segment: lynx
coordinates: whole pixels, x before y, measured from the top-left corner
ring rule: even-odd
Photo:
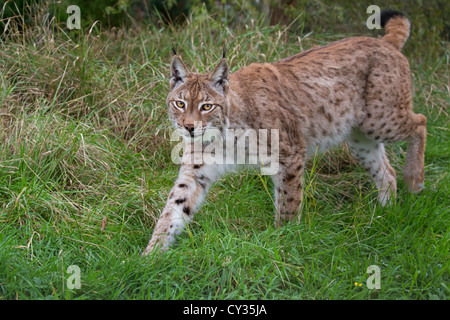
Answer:
[[[381,38],[357,37],[347,38],[270,63],[254,63],[231,74],[224,55],[213,71],[207,74],[191,73],[175,51],[170,68],[170,91],[166,101],[170,120],[184,139],[186,145],[192,144],[210,128],[214,128],[225,134],[228,129],[277,129],[279,133],[278,168],[274,175],[275,225],[281,225],[297,217],[301,209],[302,193],[302,176],[307,156],[317,149],[325,149],[346,141],[355,157],[371,176],[379,193],[378,198],[381,205],[387,205],[396,195],[396,173],[390,165],[384,147],[384,143],[408,141],[404,172],[404,181],[409,190],[415,193],[423,189],[424,177],[424,152],[426,140],[426,116],[412,112],[412,94],[410,69],[407,59],[400,51],[409,35],[410,23],[404,15],[395,11],[382,11],[381,22],[386,34]],[[237,168],[232,165],[192,161],[198,154],[187,147],[184,152],[178,178],[168,197],[167,203],[159,218],[144,254],[149,254],[153,249],[165,250],[192,219],[211,184],[228,171]],[[268,138],[267,142],[269,150],[273,143]],[[242,147],[249,153],[249,144]]]

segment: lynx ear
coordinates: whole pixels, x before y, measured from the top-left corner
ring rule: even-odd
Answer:
[[[189,71],[185,65],[182,61],[179,56],[175,55],[174,56],[171,63],[170,70],[170,90],[174,89],[177,86],[183,83]]]
[[[212,73],[210,74],[209,78],[212,84],[212,87],[221,93],[225,94],[227,92],[228,84],[229,68],[225,58],[222,58],[221,60]]]

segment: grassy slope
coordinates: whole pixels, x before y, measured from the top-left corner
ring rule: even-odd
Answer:
[[[36,25],[25,38],[15,37],[1,43],[0,60],[0,299],[114,299],[119,298],[184,299],[199,298],[336,299],[447,299],[449,295],[448,229],[449,223],[449,193],[448,58],[447,44],[436,50],[438,59],[426,59],[426,52],[412,35],[405,50],[411,62],[415,87],[415,110],[429,116],[429,133],[426,154],[426,189],[419,196],[406,195],[400,178],[406,144],[389,146],[390,159],[398,174],[399,190],[397,203],[386,209],[376,205],[376,193],[365,172],[350,158],[345,147],[320,156],[309,164],[306,179],[308,187],[300,223],[277,229],[273,226],[273,206],[265,186],[271,191],[271,180],[251,173],[230,175],[214,185],[195,221],[166,254],[144,258],[140,256],[177,173],[177,167],[170,162],[169,124],[165,115],[164,99],[167,92],[167,78],[170,46],[174,41],[188,64],[201,72],[217,61],[224,41],[229,44],[229,61],[233,69],[258,61],[271,61],[344,36],[331,33],[309,35],[299,39],[283,27],[266,27],[250,24],[234,28],[222,25],[199,10],[186,27],[129,31],[103,32],[100,36],[82,35],[75,43],[60,30],[52,33]],[[367,267],[374,264],[381,268],[381,291],[366,288]],[[68,265],[78,265],[81,270],[82,289],[67,289]]]

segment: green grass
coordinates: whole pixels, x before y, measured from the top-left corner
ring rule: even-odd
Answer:
[[[434,47],[421,48],[419,31],[409,39],[406,51],[413,73],[416,111],[428,116],[428,129],[424,191],[416,196],[406,193],[401,177],[406,147],[404,143],[388,146],[389,156],[398,176],[398,198],[391,206],[383,208],[376,203],[376,192],[367,175],[350,156],[346,147],[332,150],[310,161],[305,177],[307,186],[300,223],[275,228],[270,179],[248,172],[233,174],[217,182],[211,189],[195,220],[167,252],[146,257],[141,256],[177,174],[177,166],[170,161],[170,126],[165,111],[171,44],[175,44],[185,61],[199,71],[206,71],[220,58],[222,45],[228,43],[229,62],[233,70],[256,61],[273,61],[299,51],[307,48],[346,36],[329,33],[299,35],[282,26],[246,25],[227,26],[199,8],[185,26],[147,27],[137,30],[79,32],[60,29],[49,30],[36,23],[22,34],[11,34],[0,43],[0,299],[449,299],[449,137],[448,112],[449,54],[447,41]],[[380,266],[381,290],[367,289],[367,270],[370,265]],[[67,267],[77,264],[81,271],[81,289],[69,289]],[[424,57],[431,49],[438,59]]]

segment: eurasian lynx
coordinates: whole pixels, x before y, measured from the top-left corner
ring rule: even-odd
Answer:
[[[302,176],[307,155],[318,148],[323,149],[346,141],[357,159],[370,175],[379,191],[379,201],[383,206],[396,196],[396,175],[386,156],[383,142],[408,141],[403,180],[411,191],[418,192],[423,188],[424,153],[426,138],[426,117],[412,112],[412,94],[409,61],[399,52],[409,35],[410,25],[408,19],[398,12],[382,12],[381,21],[386,33],[383,38],[356,37],[344,39],[319,48],[315,48],[272,63],[254,63],[231,74],[224,56],[212,72],[208,74],[191,73],[178,56],[174,55],[170,70],[170,91],[166,102],[170,119],[184,138],[186,145],[191,145],[209,129],[214,128],[226,135],[226,130],[239,129],[268,130],[275,129],[279,132],[278,170],[273,176],[276,206],[275,220],[278,224],[294,219],[301,209],[302,191]],[[178,177],[170,194],[144,254],[151,252],[156,247],[164,250],[192,219],[212,183],[234,166],[229,164],[208,163],[191,160],[199,156],[193,149],[186,148]],[[271,149],[273,141],[267,140],[267,149]],[[248,154],[250,145],[246,144],[243,148]]]

